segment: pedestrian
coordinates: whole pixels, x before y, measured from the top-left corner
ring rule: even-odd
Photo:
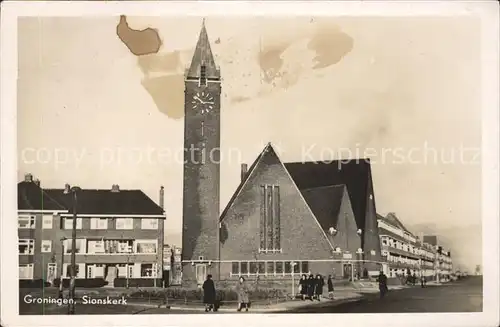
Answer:
[[[329,275],[328,278],[327,283],[329,299],[333,300],[334,298],[334,288],[333,284],[332,275]]]
[[[308,275],[304,274],[301,277],[300,281],[299,279],[299,294],[300,294],[303,301],[305,300],[308,293],[308,285],[307,276]]]
[[[424,288],[425,288],[426,284],[426,280],[425,276],[422,276],[421,279],[421,287]]]
[[[383,298],[385,295],[388,289],[387,286],[387,276],[382,272],[384,271],[380,271],[379,275],[377,279],[377,280],[379,284],[380,298]]]
[[[314,300],[315,286],[315,280],[313,274],[310,274],[308,279],[307,282],[307,294],[310,300],[312,301]]]
[[[317,300],[320,301],[323,293],[323,288],[325,283],[323,277],[319,274],[317,274],[315,282],[315,295]]]
[[[216,292],[215,285],[212,279],[212,275],[208,274],[206,279],[202,286],[203,292],[203,299],[205,306],[205,312],[208,312],[216,308],[214,308],[216,297]]]
[[[417,278],[415,273],[414,271],[412,278],[412,282],[413,286],[415,286]]]
[[[246,311],[250,310],[249,309],[249,293],[247,285],[243,276],[241,276],[238,283],[236,287],[236,290],[238,298],[238,305],[237,312],[241,311],[244,306]]]

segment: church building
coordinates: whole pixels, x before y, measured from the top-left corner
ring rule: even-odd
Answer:
[[[305,273],[333,275],[337,278],[350,278],[377,274],[381,267],[381,253],[370,164],[369,159],[353,159],[348,162],[308,162],[284,163],[270,142],[263,150],[250,167],[245,164],[241,164],[241,182],[223,211],[219,216],[220,169],[217,156],[220,145],[220,106],[221,76],[212,54],[206,30],[203,24],[190,67],[185,75],[185,149],[196,147],[195,156],[189,151],[185,151],[183,207],[183,284],[201,284],[209,273],[216,280],[238,279],[239,275],[251,278],[282,279]],[[217,154],[209,160],[202,160],[205,153]]]

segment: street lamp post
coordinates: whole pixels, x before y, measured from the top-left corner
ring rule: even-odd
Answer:
[[[77,216],[77,193],[82,189],[76,186],[75,186],[70,189],[65,189],[64,194],[73,194],[73,213],[72,237],[71,260],[71,266],[70,293],[69,310],[69,314],[75,314],[75,293],[76,289],[75,285],[76,273],[76,238]]]
[[[61,243],[61,263],[60,274],[59,281],[60,279],[59,290],[59,298],[62,299],[63,297],[63,284],[64,266],[64,242],[66,239],[67,238],[63,237],[60,239]]]
[[[291,269],[292,285],[292,296],[294,300],[295,298],[295,288],[294,273],[294,269],[295,271],[294,267],[298,264],[297,263],[292,261],[291,264]]]

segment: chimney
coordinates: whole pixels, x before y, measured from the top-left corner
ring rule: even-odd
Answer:
[[[164,209],[164,186],[162,186],[160,187],[159,196],[159,204],[162,209]]]
[[[111,190],[111,192],[117,193],[120,192],[119,185],[117,184],[113,184]]]
[[[34,182],[37,186],[40,186],[40,180],[39,179],[35,179]]]
[[[243,163],[242,165],[241,163],[241,181],[242,183],[245,178],[247,174],[248,168],[247,164]]]
[[[23,181],[28,182],[32,182],[33,180],[33,175],[29,173],[27,174],[25,174],[25,180]]]
[[[70,191],[70,184],[65,183],[67,184],[65,184],[64,193],[69,193]]]

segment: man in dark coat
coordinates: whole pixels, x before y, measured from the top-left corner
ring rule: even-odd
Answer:
[[[203,299],[205,306],[205,312],[211,311],[214,307],[215,302],[216,298],[216,292],[214,283],[212,279],[212,275],[209,274],[202,287],[203,289]]]
[[[308,288],[307,294],[310,300],[312,301],[314,300],[315,286],[316,282],[314,276],[311,274],[308,279],[307,282],[307,290]]]
[[[316,277],[315,284],[315,295],[317,300],[320,301],[323,293],[323,288],[325,283],[323,278],[319,273]]]
[[[377,279],[379,285],[380,297],[381,298],[383,298],[385,295],[388,289],[387,286],[387,276],[382,272],[384,271],[380,271],[380,273]]]

